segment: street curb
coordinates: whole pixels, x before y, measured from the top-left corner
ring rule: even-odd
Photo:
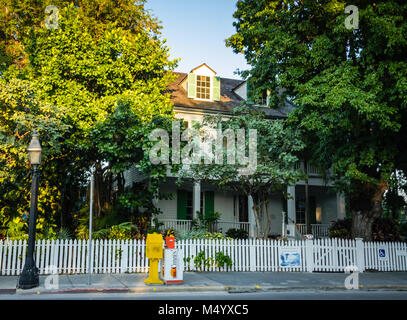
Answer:
[[[29,295],[50,294],[59,294],[74,293],[72,294],[79,293],[126,293],[128,292],[128,288],[73,288],[71,289],[64,289],[48,290],[44,290],[40,289],[27,291],[21,289],[17,289],[16,292],[17,295]]]
[[[0,289],[0,295],[3,294],[14,294],[16,293],[16,289],[11,289],[12,288],[8,289]]]
[[[186,292],[225,291],[229,293],[245,293],[271,291],[292,291],[296,290],[307,291],[313,290],[324,291],[330,291],[334,290],[349,291],[343,286],[310,286],[306,287],[302,286],[294,287],[268,286],[251,285],[249,286],[181,286],[177,285],[163,286],[157,286],[114,288],[76,288],[68,289],[46,290],[31,290],[27,291],[20,289],[0,289],[0,294],[34,295],[41,294],[60,294],[91,293],[142,293],[165,292]],[[382,290],[407,291],[407,285],[360,285],[359,290],[367,291],[372,290]]]
[[[267,286],[266,286],[226,286],[225,289],[230,293],[243,293],[263,291],[283,291],[304,290],[308,290],[306,291],[313,290],[326,291],[333,290],[342,290],[346,291],[350,290],[343,286],[310,286],[306,287],[302,286],[294,287]],[[365,290],[363,291],[374,290],[388,290],[403,291],[407,291],[407,285],[397,285],[399,286],[391,285],[379,285],[375,286],[367,285],[360,285],[358,290]]]
[[[227,287],[223,286],[177,286],[169,285],[171,286],[141,287],[130,287],[128,292],[137,293],[162,292],[183,292],[188,291],[186,292],[213,291],[225,291]]]

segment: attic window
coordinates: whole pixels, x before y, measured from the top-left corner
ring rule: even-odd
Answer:
[[[204,99],[209,100],[210,98],[210,77],[206,76],[197,75],[196,95],[196,98],[200,99]]]

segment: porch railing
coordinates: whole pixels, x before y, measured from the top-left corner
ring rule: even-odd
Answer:
[[[230,229],[242,229],[249,233],[250,222],[234,222],[222,221],[218,221],[217,224],[217,231],[220,232],[225,233]]]
[[[162,230],[169,229],[173,229],[177,231],[188,231],[192,229],[192,220],[167,219],[159,219],[159,222],[165,223],[161,228]],[[222,232],[224,234],[230,229],[234,228],[237,229],[242,229],[249,233],[249,228],[250,222],[244,222],[222,221],[218,221],[214,227],[214,231],[218,232]]]
[[[187,231],[191,230],[192,224],[192,220],[188,220],[170,219],[161,219],[158,221],[164,223],[164,225],[160,228],[164,230],[168,229],[172,229],[178,231]]]
[[[307,171],[309,176],[321,176],[321,172],[315,167],[313,165],[307,164]],[[295,169],[300,169],[304,171],[305,171],[305,166],[303,161],[298,161],[295,165]]]
[[[329,227],[332,225],[330,224],[311,224],[311,232],[315,239],[316,238],[325,238],[329,236]],[[303,235],[307,234],[307,225],[305,224],[296,224],[296,226],[300,233]]]

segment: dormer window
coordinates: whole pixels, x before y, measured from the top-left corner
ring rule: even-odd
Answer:
[[[211,83],[210,78],[209,76],[205,76],[197,75],[196,94],[196,98],[201,99],[209,100],[210,98],[210,93]]]
[[[216,75],[216,72],[214,71],[205,64],[202,65],[192,70],[185,81],[186,86],[184,87],[187,92],[188,97],[196,100],[213,101],[220,101],[220,96],[221,92],[220,87],[220,77]]]

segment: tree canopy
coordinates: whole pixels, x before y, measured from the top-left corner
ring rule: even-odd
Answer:
[[[397,169],[406,170],[407,76],[407,58],[405,54],[407,47],[407,4],[400,0],[367,2],[353,0],[352,5],[356,6],[359,19],[357,28],[346,28],[345,21],[350,14],[345,13],[346,2],[337,0],[323,1],[294,0],[280,1],[240,0],[237,4],[237,9],[234,14],[236,33],[227,40],[227,45],[233,48],[235,52],[244,54],[252,69],[243,73],[249,76],[258,96],[266,89],[271,91],[270,107],[278,106],[283,99],[290,99],[297,107],[289,116],[289,122],[295,127],[302,129],[315,163],[326,169],[332,166],[338,187],[350,195],[350,205],[353,217],[353,235],[370,238],[372,221],[381,214],[381,201],[389,183],[391,174]]]
[[[72,225],[83,203],[81,190],[86,187],[90,166],[94,165],[96,169],[96,209],[99,214],[111,209],[113,192],[116,185],[123,192],[123,171],[134,164],[139,165],[139,169],[159,179],[165,176],[163,168],[150,166],[145,152],[151,143],[148,139],[148,132],[157,126],[165,126],[173,117],[169,96],[165,93],[168,83],[173,79],[172,71],[178,61],[169,59],[169,53],[164,41],[158,38],[160,27],[157,21],[144,7],[145,1],[81,1],[71,2],[25,1],[21,3],[6,0],[1,14],[0,33],[0,56],[1,60],[0,99],[0,207],[3,224],[10,222],[12,216],[20,216],[27,210],[29,190],[30,173],[26,149],[29,143],[33,129],[37,127],[43,148],[42,176],[40,180],[39,217],[45,217],[50,228]],[[44,9],[49,3],[58,6],[58,29],[47,29],[44,24],[46,16]],[[146,193],[144,199],[153,197]]]
[[[181,170],[181,177],[188,177],[209,181],[223,189],[230,190],[252,197],[253,201],[253,210],[258,237],[267,237],[271,226],[271,212],[268,207],[271,195],[277,191],[281,191],[285,194],[286,186],[294,184],[304,176],[300,170],[295,170],[295,165],[298,160],[298,155],[304,147],[299,131],[286,126],[283,120],[269,119],[261,110],[245,105],[234,110],[233,116],[225,118],[220,115],[214,116],[209,115],[205,116],[201,124],[195,124],[202,131],[203,142],[208,141],[206,137],[211,134],[209,128],[221,130],[216,136],[220,141],[221,146],[216,146],[216,142],[208,148],[203,143],[202,152],[216,155],[216,149],[221,147],[222,160],[217,163],[215,159],[210,163],[191,164],[189,168]],[[256,139],[250,139],[251,130],[256,131]],[[242,155],[248,157],[246,161],[238,160]],[[253,156],[254,162],[251,158],[251,152],[255,152]],[[231,154],[235,161],[231,161]],[[240,137],[239,130],[243,133]]]

